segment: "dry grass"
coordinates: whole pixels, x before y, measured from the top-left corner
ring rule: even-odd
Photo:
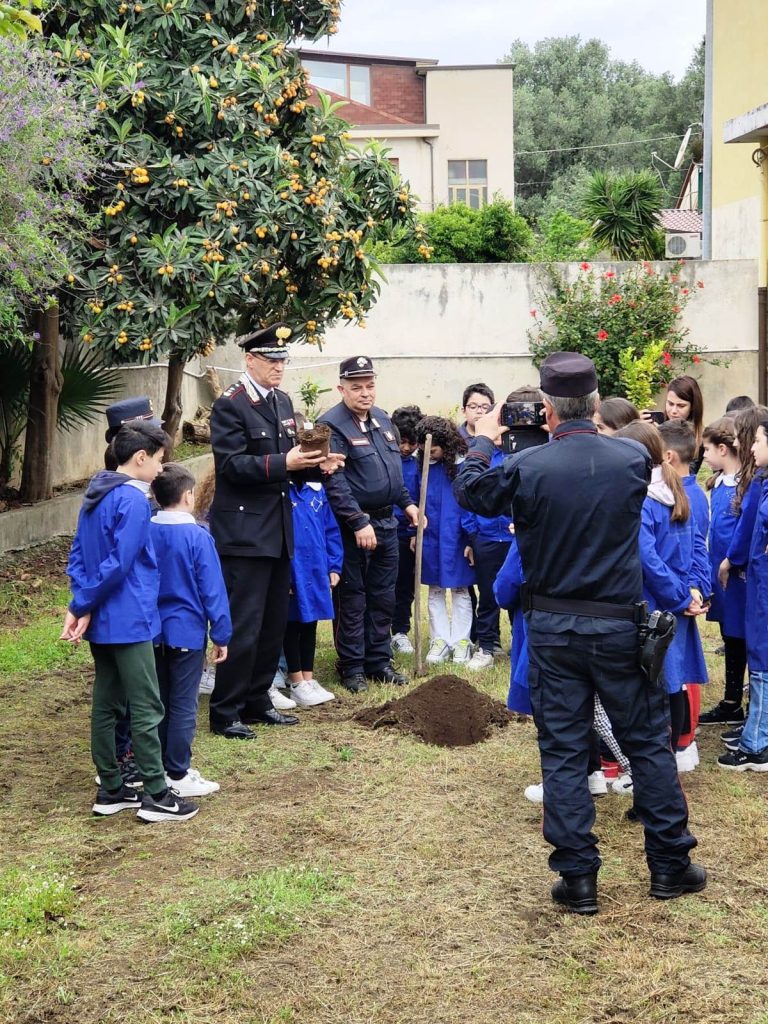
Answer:
[[[622,817],[627,802],[612,796],[597,801],[597,828],[602,840],[601,915],[587,921],[563,913],[550,902],[546,847],[540,835],[540,810],[522,800],[522,787],[539,777],[532,726],[516,722],[484,744],[457,750],[432,749],[410,738],[360,729],[349,719],[354,710],[394,695],[378,687],[361,698],[342,694],[328,709],[303,713],[299,728],[261,730],[256,744],[226,743],[200,729],[195,764],[223,784],[194,821],[180,827],[140,827],[129,813],[102,822],[88,817],[93,783],[87,740],[89,668],[87,653],[58,660],[40,638],[58,622],[37,600],[30,606],[35,627],[23,627],[23,608],[14,607],[14,641],[0,631],[0,654],[28,649],[0,679],[1,879],[22,868],[27,889],[16,880],[13,928],[0,884],[0,1020],[20,1024],[179,1024],[407,1024],[530,1024],[693,1024],[768,1024],[768,997],[764,984],[768,921],[766,779],[724,773],[712,765],[719,750],[716,729],[700,737],[703,765],[685,780],[701,860],[712,872],[706,893],[665,904],[648,900],[641,831]],[[75,897],[19,928],[18,911],[50,891],[42,884],[56,876]],[[497,698],[506,692],[506,669],[499,667],[473,681]],[[61,581],[56,559],[42,590],[57,605]],[[331,680],[332,659],[326,632],[320,659],[320,679]],[[720,687],[723,660],[711,656],[713,699]]]

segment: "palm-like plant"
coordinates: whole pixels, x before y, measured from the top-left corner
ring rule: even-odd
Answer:
[[[588,181],[582,204],[582,215],[592,223],[591,235],[600,246],[610,250],[612,257],[619,260],[650,259],[659,257],[660,235],[658,217],[663,201],[663,193],[659,180],[653,172],[645,171],[614,175],[597,171]]]

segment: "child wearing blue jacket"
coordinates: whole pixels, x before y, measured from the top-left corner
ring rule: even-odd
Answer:
[[[195,478],[182,464],[168,463],[152,487],[160,509],[152,518],[151,534],[159,564],[160,584],[158,606],[162,626],[155,639],[155,658],[161,697],[165,712],[159,731],[168,783],[181,797],[204,796],[220,790],[219,784],[205,779],[191,765],[191,748],[196,729],[199,683],[205,659],[209,627],[213,650],[212,663],[217,664],[226,659],[232,628],[228,600],[220,563],[212,536],[195,518]]]
[[[149,485],[162,470],[162,459],[168,439],[160,427],[138,422],[122,426],[111,444],[118,470],[98,472],[89,484],[83,502],[67,568],[73,593],[60,638],[76,644],[84,637],[89,641],[95,668],[91,720],[91,753],[100,778],[93,814],[110,815],[126,809],[136,810],[138,819],[146,822],[187,820],[198,812],[197,806],[171,792],[165,778],[158,729],[163,716],[152,643],[161,625],[157,608],[159,577],[150,531]],[[124,784],[116,755],[115,726],[125,715],[130,704],[134,759],[144,787],[143,797]]]
[[[318,620],[333,619],[332,589],[338,584],[343,565],[343,545],[339,528],[329,504],[323,486],[318,482],[307,482],[299,485],[291,481],[289,486],[294,528],[294,554],[291,564],[292,584],[289,611],[283,647],[286,658],[291,698],[299,707],[311,707],[335,699],[335,695],[321,686],[314,676],[314,663]]]
[[[729,574],[727,589],[722,586],[718,577],[718,571],[731,543],[739,518],[735,505],[736,492],[740,466],[739,452],[736,446],[734,420],[725,416],[706,427],[703,434],[704,460],[713,471],[713,476],[709,478],[711,515],[708,547],[711,569],[711,583],[712,603],[706,618],[719,624],[724,650],[724,667],[725,683],[723,699],[714,707],[702,713],[699,719],[700,725],[744,723],[744,713],[742,704],[747,657],[745,635],[746,572],[735,570]]]
[[[672,733],[672,749],[676,750],[684,725],[687,703],[684,686],[707,683],[708,678],[701,642],[695,618],[707,610],[704,599],[708,595],[710,571],[705,543],[690,512],[690,505],[681,479],[664,458],[664,448],[661,435],[655,424],[637,421],[618,431],[616,436],[632,438],[646,446],[653,463],[652,479],[642,508],[639,542],[643,579],[644,598],[652,611],[658,609],[673,613],[677,620],[677,631],[665,658],[664,679],[669,696]],[[699,757],[694,742],[688,758],[694,768]],[[681,766],[678,758],[679,770],[692,770]]]
[[[740,771],[752,770],[758,772],[768,771],[768,488],[765,481],[765,473],[768,469],[768,415],[757,428],[751,450],[757,471],[753,480],[762,486],[756,512],[747,568],[745,625],[750,691],[749,710],[741,735],[734,748],[718,758],[718,764],[723,768]]]
[[[433,434],[425,513],[428,522],[423,541],[422,582],[429,586],[428,609],[431,641],[426,661],[432,665],[447,661],[452,655],[455,662],[466,663],[471,658],[470,635],[472,623],[472,608],[469,589],[475,581],[475,575],[466,555],[469,539],[462,527],[462,511],[453,495],[452,484],[459,464],[468,448],[455,425],[447,418],[431,416],[424,418],[418,426],[418,442],[422,447],[427,434]],[[451,612],[449,616],[446,593],[451,590]],[[418,461],[423,464],[424,452],[421,446]]]
[[[414,598],[415,568],[415,556],[411,546],[411,539],[417,532],[398,505],[394,505],[394,512],[397,522],[399,562],[395,593],[395,609],[391,625],[393,651],[413,655],[414,649],[408,636],[411,626],[411,610]],[[418,447],[416,427],[424,415],[417,405],[399,407],[393,412],[391,419],[398,432],[404,484],[414,504],[418,504],[419,488],[419,467],[415,454]]]

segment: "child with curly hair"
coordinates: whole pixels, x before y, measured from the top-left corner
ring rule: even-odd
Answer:
[[[420,445],[418,461],[423,466],[424,444],[427,434],[432,434],[432,444],[426,502],[427,527],[424,534],[422,573],[422,582],[429,586],[428,607],[431,644],[425,661],[431,664],[443,663],[453,656],[454,661],[465,662],[469,659],[472,610],[469,589],[475,581],[475,574],[465,554],[469,539],[462,526],[462,511],[453,494],[452,482],[467,450],[467,444],[452,421],[442,417],[427,416],[417,426],[417,437]],[[447,593],[451,590],[451,613],[448,612]]]

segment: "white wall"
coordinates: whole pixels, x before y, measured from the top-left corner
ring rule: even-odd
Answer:
[[[488,160],[488,200],[498,191],[511,200],[514,196],[513,72],[511,67],[441,69],[426,69],[426,105],[427,123],[440,125],[440,135],[435,147],[435,191],[437,204],[448,202],[448,160]]]
[[[760,227],[762,218],[760,196],[756,196],[716,207],[712,210],[712,255],[717,260],[735,260],[758,259],[761,251]]]

